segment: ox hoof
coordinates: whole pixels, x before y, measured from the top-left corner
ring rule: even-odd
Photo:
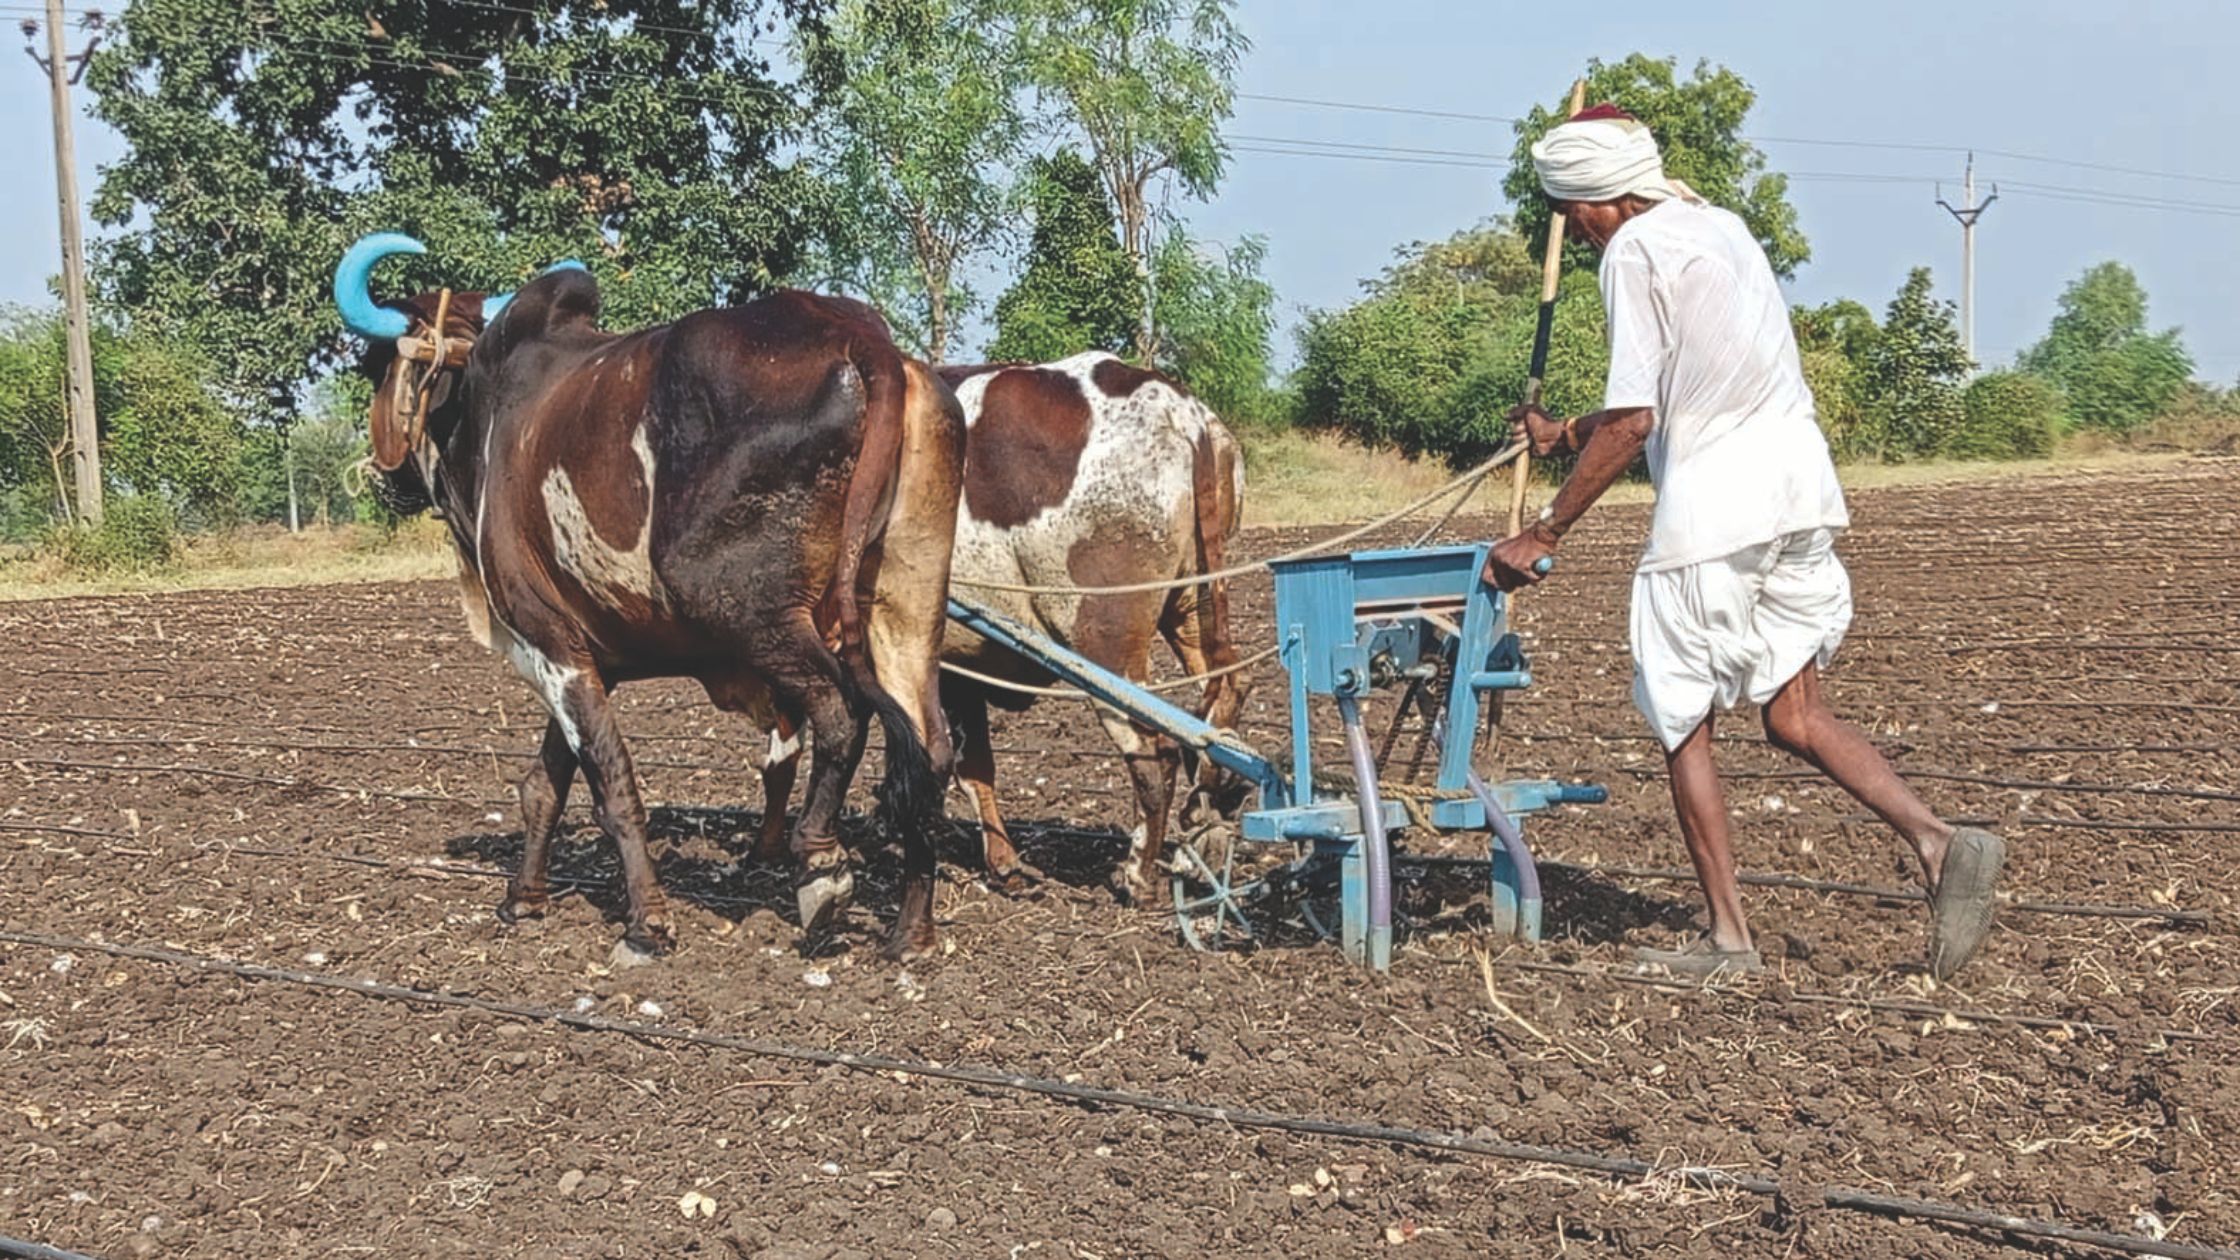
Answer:
[[[1044,873],[1032,866],[1022,862],[1004,870],[988,872],[984,878],[987,885],[991,890],[1008,897],[1022,896],[1045,880]]]
[[[930,956],[937,952],[939,943],[938,933],[929,924],[919,931],[904,931],[899,924],[883,940],[880,950],[881,957],[893,962],[906,963]]]
[[[802,929],[805,935],[817,936],[827,931],[838,914],[846,908],[852,897],[854,886],[852,871],[844,867],[810,875],[796,886],[797,908]]]
[[[660,951],[642,946],[625,937],[616,941],[610,953],[609,965],[614,970],[621,971],[651,964],[657,961],[661,955]]]
[[[495,913],[500,922],[508,926],[514,926],[524,919],[535,920],[545,917],[550,897],[518,897],[510,897],[498,904]]]

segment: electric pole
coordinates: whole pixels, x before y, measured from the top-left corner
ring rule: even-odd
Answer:
[[[87,13],[83,24],[92,34],[85,48],[73,58],[65,53],[62,0],[45,0],[47,52],[43,58],[32,45],[25,50],[50,80],[59,214],[67,354],[66,388],[78,516],[89,524],[99,524],[103,514],[102,485],[90,342],[90,325],[85,288],[84,252],[79,217],[70,91],[82,75],[101,39],[102,15],[97,11]],[[28,42],[38,34],[38,22],[27,19],[21,26]]]
[[[1990,196],[1979,204],[1976,200],[1972,151],[1967,158],[1964,179],[1963,206],[1956,207],[1939,195],[1938,203],[1959,222],[1962,228],[1962,293],[1960,305],[1961,328],[1964,350],[1971,363],[1970,372],[1972,376],[1976,359],[1973,317],[1975,264],[1974,231],[1978,219],[1998,195],[1995,183]]]

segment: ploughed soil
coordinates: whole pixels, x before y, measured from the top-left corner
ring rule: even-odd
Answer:
[[[1595,515],[1517,612],[1537,681],[1509,703],[1488,770],[1607,783],[1612,801],[1530,820],[1549,886],[1546,941],[1530,946],[1491,935],[1481,871],[1409,866],[1392,973],[1367,975],[1296,931],[1263,948],[1200,956],[1180,946],[1162,906],[1126,908],[1105,887],[1132,817],[1119,763],[1085,708],[1057,701],[997,720],[1004,799],[1043,882],[1017,898],[981,886],[960,829],[939,897],[944,952],[903,968],[875,956],[898,859],[874,845],[845,929],[812,957],[798,943],[787,876],[745,859],[762,800],[746,759],[761,739],[678,683],[619,692],[654,812],[682,946],[650,966],[610,968],[620,909],[612,855],[576,793],[556,870],[585,885],[542,922],[506,929],[490,913],[521,844],[511,790],[542,725],[528,689],[466,637],[452,589],[432,583],[71,600],[0,607],[0,928],[138,945],[782,1042],[1002,1069],[1190,1100],[1633,1156],[1668,1171],[1620,1182],[1562,1168],[1256,1130],[305,987],[55,947],[0,942],[0,1233],[106,1256],[411,1255],[662,1257],[1549,1255],[1991,1256],[2002,1235],[1821,1210],[1690,1184],[1669,1169],[1707,1164],[1805,1189],[1832,1184],[2203,1244],[2240,1245],[2240,963],[2233,858],[2240,853],[2240,465],[2209,460],[2156,474],[1858,493],[1844,546],[1860,609],[1828,690],[1946,815],[1989,820],[2009,837],[2011,905],[1978,963],[1941,989],[1923,974],[1926,909],[1908,896],[1759,886],[1746,891],[1771,974],[1702,988],[1642,983],[1631,950],[1681,942],[1700,920],[1694,886],[1655,873],[1684,864],[1655,748],[1629,704],[1624,612],[1641,508]],[[1914,886],[1897,841],[1770,746],[1747,711],[1721,719],[1719,747],[1745,871],[1892,891]],[[1270,750],[1287,738],[1283,688],[1266,668],[1243,730]],[[1249,651],[1271,641],[1265,580],[1237,584],[1238,638]],[[1261,531],[1237,540],[1235,555],[1267,555],[1312,532]],[[1409,836],[1412,850],[1483,854],[1483,838]]]

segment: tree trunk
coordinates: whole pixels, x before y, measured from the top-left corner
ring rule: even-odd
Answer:
[[[1143,194],[1144,175],[1116,182],[1116,209],[1121,220],[1123,248],[1135,266],[1138,286],[1137,328],[1134,340],[1134,356],[1142,366],[1153,367],[1158,348],[1152,275],[1148,257],[1147,225],[1148,211]]]
[[[949,323],[950,316],[946,284],[935,284],[929,288],[929,303],[927,341],[927,353],[930,364],[936,368],[944,364],[950,335]]]

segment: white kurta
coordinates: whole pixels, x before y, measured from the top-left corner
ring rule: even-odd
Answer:
[[[1635,585],[1632,625],[1636,701],[1668,749],[1680,743],[1716,704],[1730,707],[1744,697],[1762,703],[1809,661],[1827,662],[1847,627],[1852,609],[1848,580],[1832,549],[1833,532],[1849,525],[1843,497],[1802,371],[1785,301],[1762,251],[1738,216],[1714,207],[1672,199],[1626,221],[1606,248],[1599,275],[1610,326],[1611,362],[1604,404],[1609,409],[1651,407],[1656,421],[1645,452],[1658,497]]]

